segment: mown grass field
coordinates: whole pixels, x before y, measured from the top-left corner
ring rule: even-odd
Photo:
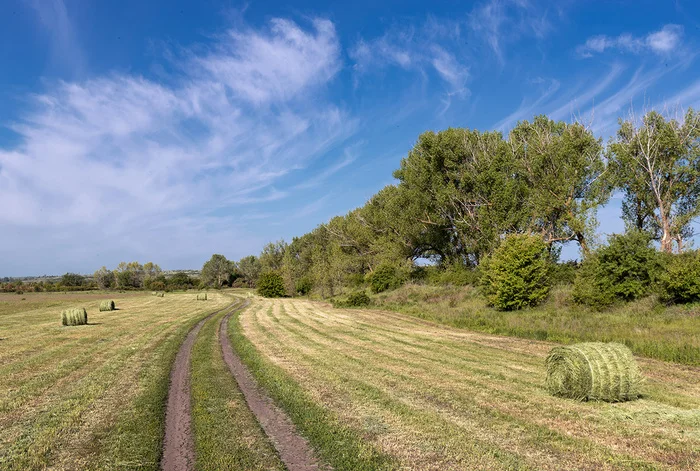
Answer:
[[[638,359],[646,380],[644,399],[626,403],[579,402],[552,397],[544,389],[544,359],[553,343],[504,337],[465,331],[386,311],[334,309],[327,305],[303,300],[257,300],[231,324],[229,333],[237,351],[261,383],[286,410],[322,456],[338,470],[375,469],[458,470],[484,469],[581,470],[698,469],[700,461],[700,368],[647,359]]]
[[[207,302],[196,301],[196,293],[167,294],[162,299],[146,293],[106,294],[27,293],[23,295],[0,295],[0,470],[62,469],[69,470],[100,469],[158,470],[162,442],[165,404],[171,363],[179,346],[190,327],[207,314],[231,303],[230,297],[212,293]],[[70,327],[60,325],[60,311],[71,306],[84,306],[88,311],[89,325]],[[100,299],[115,299],[118,311],[98,312]]]

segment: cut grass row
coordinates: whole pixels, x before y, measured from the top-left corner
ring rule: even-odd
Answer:
[[[544,357],[551,344],[468,333],[385,312],[332,310],[321,305],[295,300],[277,301],[259,301],[241,316],[240,325],[245,337],[233,329],[231,334],[243,348],[238,351],[267,389],[292,388],[294,398],[303,395],[324,411],[319,420],[324,424],[326,416],[384,456],[386,466],[419,469],[691,469],[700,461],[700,386],[697,382],[697,370],[646,360],[642,367],[649,378],[646,399],[628,404],[581,403],[549,396],[544,389]],[[284,393],[273,395],[286,408]],[[311,441],[322,448],[323,437]]]
[[[564,343],[570,343],[587,341],[619,342],[628,346],[635,354],[657,359],[691,365],[700,366],[700,305],[663,306],[652,297],[601,311],[594,310],[570,303],[570,287],[557,287],[547,302],[538,307],[521,311],[508,312],[498,311],[488,306],[482,296],[473,287],[461,287],[408,284],[399,289],[373,296],[378,307],[455,327],[493,334]]]

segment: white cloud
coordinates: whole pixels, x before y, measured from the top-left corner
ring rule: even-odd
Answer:
[[[84,71],[84,55],[79,43],[74,27],[63,0],[29,0],[29,4],[34,11],[43,29],[49,35],[48,47],[50,54],[50,67],[62,72],[68,76],[78,76]]]
[[[78,82],[60,82],[32,98],[33,105],[12,128],[20,139],[15,148],[0,148],[0,189],[3,205],[0,220],[5,235],[0,260],[16,259],[10,248],[30,231],[41,233],[39,246],[27,257],[48,260],[70,235],[88,253],[110,245],[156,257],[165,242],[192,255],[191,245],[201,239],[220,243],[235,224],[229,213],[242,213],[244,205],[287,198],[289,191],[277,184],[288,172],[303,167],[354,132],[357,123],[342,110],[323,99],[325,87],[340,67],[339,45],[332,22],[314,19],[310,30],[285,20],[273,20],[268,30],[228,31],[211,50],[195,56],[192,51],[180,59],[179,69],[185,71],[165,84],[134,75],[111,75]],[[125,239],[140,240],[129,248]],[[202,220],[196,215],[213,214]],[[108,259],[95,265],[113,263]],[[212,244],[205,251],[217,250]]]
[[[598,35],[590,38],[582,45],[577,48],[577,53],[583,57],[590,57],[595,53],[602,53],[609,49],[613,49],[625,52],[639,53],[650,51],[659,54],[668,54],[680,47],[683,35],[683,27],[678,25],[670,24],[664,26],[661,30],[650,33],[643,37],[636,37],[628,33],[622,34],[616,37],[612,37],[605,35]]]

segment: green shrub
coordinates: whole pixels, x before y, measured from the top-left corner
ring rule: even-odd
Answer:
[[[286,295],[284,281],[281,275],[275,272],[267,272],[260,276],[257,283],[257,291],[259,295],[269,298],[282,297]]]
[[[686,303],[700,301],[700,252],[694,251],[672,256],[667,264],[667,269],[660,278],[659,294],[661,299],[668,302],[679,303]]]
[[[448,285],[459,286],[474,285],[478,283],[479,279],[479,269],[467,267],[460,265],[450,265],[444,268],[436,267],[436,269],[429,272],[427,278],[429,283],[436,285]]]
[[[313,287],[313,283],[310,277],[305,276],[296,281],[295,288],[297,293],[303,296],[308,295],[311,291]]]
[[[396,267],[389,265],[382,265],[367,276],[367,281],[369,282],[370,288],[373,293],[378,293],[398,288],[406,281],[399,273]]]
[[[574,284],[579,265],[576,261],[568,261],[563,263],[555,263],[553,271],[553,284],[569,285]]]
[[[332,300],[333,306],[337,308],[354,307],[365,307],[371,304],[371,300],[369,296],[363,291],[352,292],[345,300]]]
[[[497,249],[480,264],[482,291],[490,305],[500,310],[516,310],[524,307],[537,305],[547,297],[551,288],[553,263],[547,245],[540,237],[525,235],[510,235],[504,239]]]
[[[651,245],[651,236],[647,233],[639,231],[630,231],[623,235],[612,235],[607,246],[603,246],[588,256],[581,266],[576,277],[573,293],[573,298],[575,302],[598,308],[606,307],[620,301],[631,301],[650,294],[661,273],[662,267],[660,254]]]

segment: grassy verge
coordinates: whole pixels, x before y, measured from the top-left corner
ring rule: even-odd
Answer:
[[[241,331],[239,312],[231,318],[229,325],[229,334],[234,349],[259,383],[268,393],[289,415],[302,435],[307,438],[322,460],[328,463],[337,471],[377,471],[395,469],[395,464],[390,458],[363,440],[359,432],[342,424],[332,411],[313,400],[310,396],[290,375],[263,356]]]
[[[223,359],[217,336],[219,322],[226,313],[222,312],[211,319],[202,327],[193,348],[191,370],[193,428],[195,433],[196,469],[229,471],[278,470],[285,470],[272,444],[262,430],[246,403]]]
[[[547,302],[536,308],[519,311],[507,312],[498,311],[488,306],[473,287],[434,286],[409,284],[394,291],[374,295],[373,299],[377,307],[460,328],[500,335],[568,343],[583,341],[616,341],[628,345],[634,353],[642,356],[691,365],[700,365],[700,305],[664,306],[651,297],[604,311],[597,311],[573,304],[569,300],[570,288],[562,287],[556,288]]]

